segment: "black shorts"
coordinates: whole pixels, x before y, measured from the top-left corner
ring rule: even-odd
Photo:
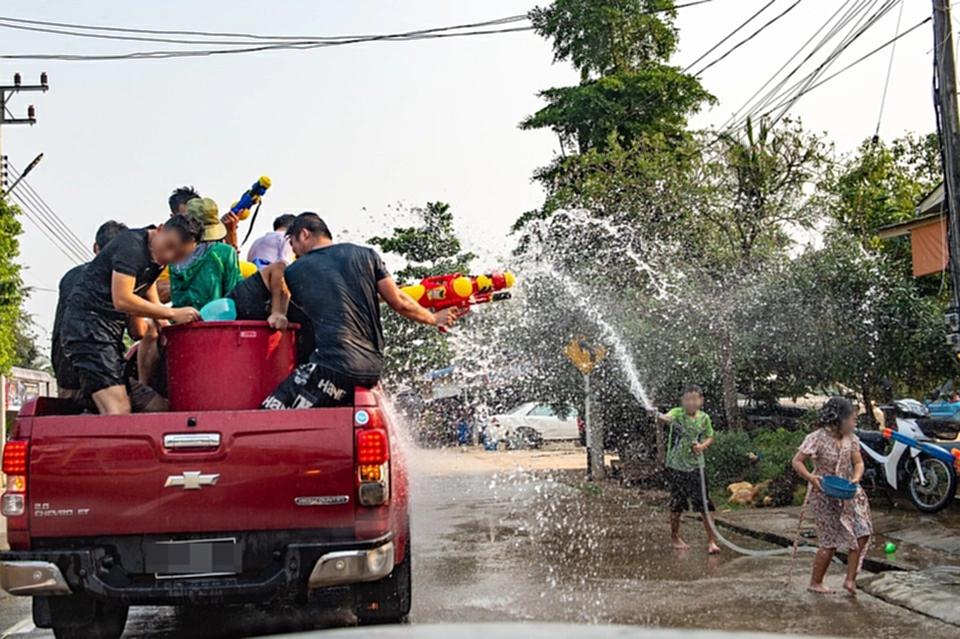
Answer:
[[[701,483],[701,476],[699,470],[691,471],[683,471],[667,468],[667,477],[670,487],[670,513],[681,513],[691,509],[695,512],[704,512]],[[708,511],[714,511],[715,507],[708,495],[707,506]]]
[[[76,374],[82,396],[89,398],[98,391],[115,386],[125,385],[123,346],[122,340],[111,339],[107,336],[91,336],[87,340],[65,339],[63,349]]]
[[[68,357],[67,357],[61,344],[59,335],[53,339],[51,349],[51,361],[58,388],[65,391],[79,391],[81,387],[80,379]]]
[[[320,408],[352,406],[354,401],[354,391],[357,386],[372,388],[380,380],[358,379],[329,370],[312,363],[299,365],[262,403],[261,409],[274,410]]]
[[[268,319],[271,311],[271,294],[260,274],[256,273],[238,283],[231,291],[227,293],[226,298],[231,299],[235,302],[238,320],[247,320],[264,321]]]

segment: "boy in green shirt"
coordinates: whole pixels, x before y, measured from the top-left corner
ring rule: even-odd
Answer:
[[[684,388],[681,400],[682,407],[675,408],[662,415],[654,409],[650,410],[658,421],[669,424],[668,446],[666,459],[667,473],[671,491],[670,510],[671,537],[674,548],[686,551],[689,547],[680,536],[680,515],[692,505],[692,511],[701,513],[708,540],[708,553],[713,554],[719,553],[720,549],[708,518],[715,509],[708,497],[706,507],[703,502],[699,464],[704,450],[712,444],[714,433],[709,415],[701,411],[704,401],[702,390],[697,385],[689,385]]]
[[[223,243],[228,231],[221,221],[216,203],[210,198],[198,198],[188,201],[185,215],[198,219],[204,226],[203,239],[191,256],[181,263],[170,266],[171,301],[174,308],[190,307],[201,309],[209,302],[226,296],[242,279],[237,251],[230,245]]]

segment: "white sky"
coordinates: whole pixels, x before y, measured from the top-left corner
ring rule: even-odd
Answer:
[[[272,177],[257,234],[279,213],[312,210],[324,216],[341,239],[361,240],[399,224],[395,206],[441,200],[451,203],[467,247],[486,257],[483,266],[494,266],[509,244],[506,234],[518,215],[539,205],[543,194],[529,179],[534,169],[549,162],[558,147],[551,132],[519,132],[516,123],[539,107],[538,89],[576,83],[577,76],[567,65],[553,66],[550,45],[529,32],[473,38],[359,45],[301,52],[289,51],[215,58],[120,62],[0,62],[0,79],[7,84],[16,70],[33,83],[42,71],[50,73],[50,92],[20,95],[9,105],[15,116],[24,116],[28,102],[37,104],[38,126],[3,129],[3,151],[20,170],[41,151],[46,155],[28,181],[87,245],[101,222],[112,217],[133,226],[159,222],[167,216],[166,197],[174,186],[191,183],[226,209],[261,173]],[[528,0],[366,0],[362,3],[309,0],[226,0],[139,2],[116,0],[7,0],[0,11],[3,16],[101,25],[302,35],[388,33],[492,19],[523,13],[538,3]],[[704,85],[720,99],[720,105],[694,119],[694,126],[720,125],[836,10],[838,0],[804,0],[794,11],[703,76]],[[828,131],[840,150],[850,150],[875,131],[889,49],[804,98],[794,111],[814,131]],[[934,126],[931,92],[932,27],[928,24],[899,42],[881,134],[892,138],[906,131],[929,132]],[[717,0],[680,11],[681,51],[674,61],[681,65],[694,60],[768,0]],[[55,52],[127,52],[151,45],[99,41],[0,29],[0,53]],[[21,251],[27,285],[52,289],[72,263],[27,219]],[[895,35],[896,10],[853,46],[833,68],[838,69]],[[27,305],[44,333],[51,326],[56,294],[37,290]],[[931,2],[908,2],[904,8],[903,29],[929,16]],[[765,19],[785,9],[792,0],[778,0]],[[765,18],[737,35],[732,43],[752,32]]]

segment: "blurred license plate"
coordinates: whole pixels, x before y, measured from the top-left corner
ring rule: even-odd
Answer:
[[[241,560],[242,556],[240,547],[233,538],[207,540],[158,542],[147,545],[145,555],[147,572],[154,573],[158,579],[167,579],[191,577],[232,575],[242,572]]]

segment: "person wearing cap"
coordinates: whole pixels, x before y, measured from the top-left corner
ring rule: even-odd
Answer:
[[[170,267],[171,299],[173,307],[191,307],[200,309],[211,301],[224,297],[243,279],[236,250],[223,242],[228,230],[221,221],[216,203],[211,198],[195,198],[187,203],[185,214],[203,223],[204,231],[202,241],[187,259]]]

